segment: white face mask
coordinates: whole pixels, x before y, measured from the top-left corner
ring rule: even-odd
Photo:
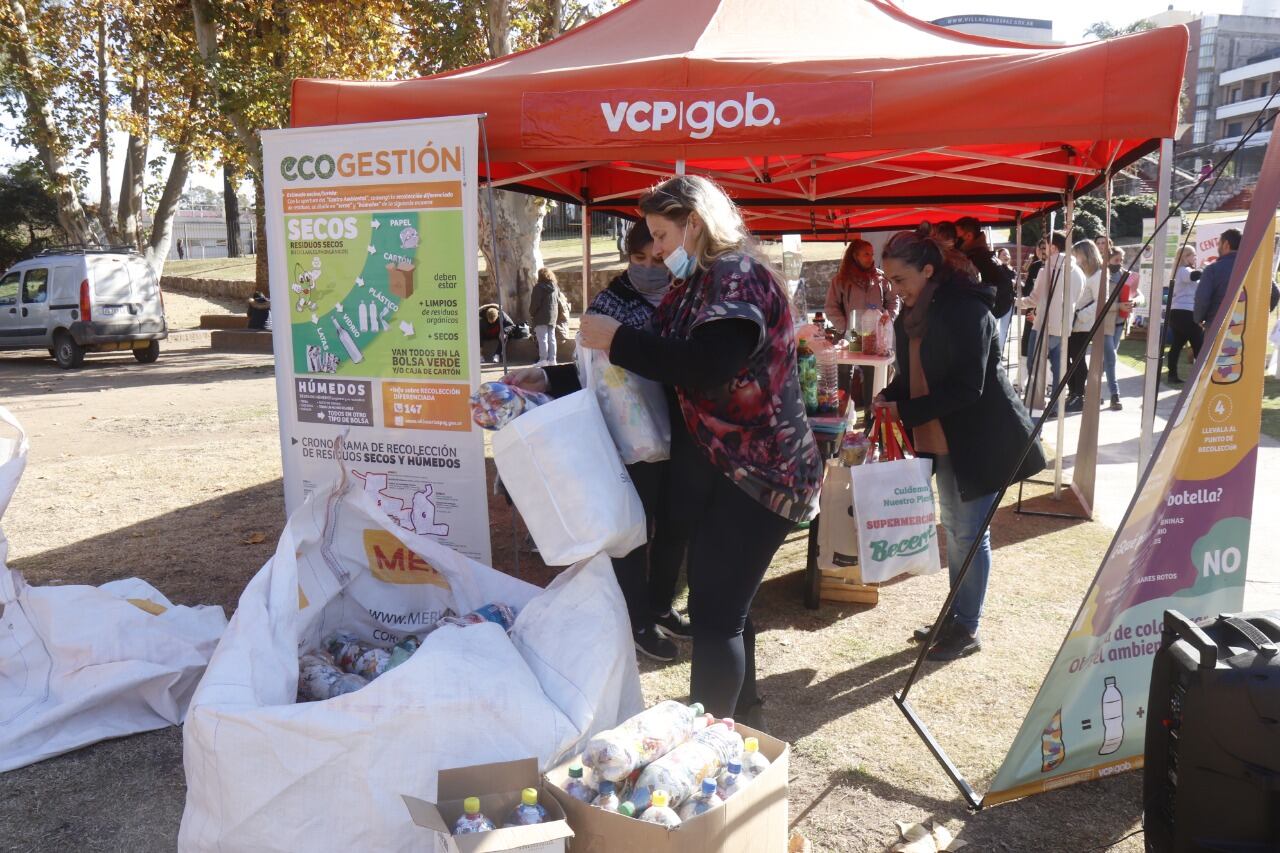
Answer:
[[[695,260],[689,255],[684,246],[687,236],[688,226],[686,222],[681,244],[674,252],[664,258],[664,264],[671,273],[673,278],[677,280],[684,280],[693,272],[695,265]]]

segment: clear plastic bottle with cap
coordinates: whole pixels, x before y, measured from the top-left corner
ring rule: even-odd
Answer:
[[[687,821],[712,809],[722,804],[722,800],[717,793],[717,783],[713,777],[703,778],[701,790],[683,804],[677,812],[682,822]]]
[[[584,777],[584,769],[581,763],[575,761],[568,767],[568,777],[564,788],[565,792],[576,799],[589,804],[594,802],[599,792],[588,784]]]
[[[743,753],[743,739],[735,730],[733,720],[727,718],[696,733],[693,738],[647,766],[635,784],[655,790],[665,790],[669,795],[671,804],[677,808],[697,793],[703,780],[707,778],[715,780],[721,770],[732,760],[740,760]]]
[[[652,804],[652,791],[643,785],[635,788],[619,806],[619,813],[629,817],[635,817],[644,813]]]
[[[513,809],[503,827],[508,828],[529,825],[540,824],[546,820],[547,813],[545,808],[538,803],[538,791],[533,788],[524,788],[521,793],[521,802]]]
[[[704,710],[700,704],[685,705],[673,700],[666,700],[629,719],[619,726],[596,735],[587,743],[582,756],[582,763],[593,771],[598,779],[619,783],[634,771],[656,760],[691,737]]]
[[[814,347],[818,367],[817,386],[817,414],[821,416],[831,416],[839,414],[839,374],[836,349],[824,341]]]
[[[496,829],[494,824],[480,812],[481,807],[479,798],[475,796],[464,799],[464,813],[455,822],[453,835],[459,835],[486,832]]]
[[[669,797],[667,792],[662,790],[654,790],[652,796],[652,802],[649,808],[645,809],[640,819],[652,823],[671,828],[679,826],[681,821],[676,812],[669,807]]]
[[[744,750],[741,763],[743,774],[748,780],[753,780],[771,765],[769,760],[759,752],[759,743],[757,737],[747,737],[744,742]]]
[[[599,792],[592,805],[603,810],[615,812],[619,811],[620,800],[616,792],[614,783],[607,780],[601,780],[600,785]]]
[[[748,781],[743,777],[741,763],[737,760],[731,760],[717,780],[717,793],[722,800],[727,800],[742,789]]]

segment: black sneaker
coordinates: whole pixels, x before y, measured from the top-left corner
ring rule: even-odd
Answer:
[[[678,651],[674,643],[660,635],[654,628],[650,627],[633,633],[634,642],[637,650],[651,659],[662,662],[669,662],[676,659]]]
[[[927,654],[927,659],[934,661],[949,661],[968,656],[981,650],[981,642],[977,634],[970,634],[967,629],[960,625],[953,623]]]
[[[655,616],[654,621],[659,633],[669,638],[688,639],[692,637],[690,620],[673,608],[665,614]]]
[[[912,641],[916,643],[923,643],[927,641],[930,634],[934,627],[934,623],[929,623],[915,630],[912,635]],[[944,626],[942,633],[945,634],[946,630]]]
[[[1068,400],[1065,408],[1066,412],[1071,413],[1079,412],[1083,411],[1084,405],[1084,400],[1083,396],[1075,396]]]
[[[1183,384],[1183,380],[1179,377],[1175,375],[1169,375],[1167,379],[1167,383],[1171,385],[1179,385]]]
[[[1110,407],[1109,407],[1111,411],[1119,411],[1123,410],[1123,406],[1118,394],[1113,394],[1111,398]]]

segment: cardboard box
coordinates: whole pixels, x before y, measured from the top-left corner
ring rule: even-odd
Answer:
[[[399,298],[406,299],[413,295],[415,282],[415,264],[401,262],[397,264],[390,264],[386,266],[391,294]]]
[[[451,853],[494,853],[519,850],[523,853],[566,853],[568,840],[574,835],[560,806],[542,783],[536,759],[530,758],[511,762],[480,765],[439,771],[437,803],[433,804],[407,795],[402,795],[414,824],[437,834],[437,839]],[[539,789],[539,803],[548,811],[548,820],[542,824],[505,829],[500,826],[520,799],[521,790],[528,787]],[[490,832],[452,837],[452,827],[463,812],[463,801],[470,796],[480,797],[482,813],[500,827]]]
[[[739,724],[736,729],[745,737],[758,737],[761,753],[772,762],[768,769],[722,806],[690,820],[673,830],[592,807],[568,795],[563,789],[571,759],[546,774],[547,788],[563,808],[573,833],[570,853],[735,853],[781,853],[788,848],[788,777],[789,747],[786,743]]]

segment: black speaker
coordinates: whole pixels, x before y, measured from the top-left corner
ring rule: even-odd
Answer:
[[[1154,658],[1148,707],[1143,795],[1146,849],[1151,853],[1187,853],[1203,851],[1222,853],[1277,853],[1280,849],[1280,611],[1219,617],[1193,621],[1174,610],[1165,612],[1161,646]]]

